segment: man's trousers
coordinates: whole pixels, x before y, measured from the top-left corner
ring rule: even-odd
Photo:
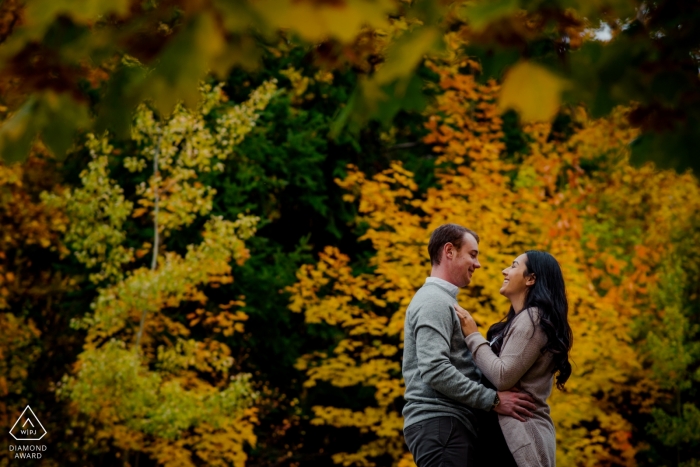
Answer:
[[[418,467],[475,467],[476,458],[475,453],[475,437],[458,419],[448,416],[441,416],[422,421],[411,425],[404,430],[404,437]]]

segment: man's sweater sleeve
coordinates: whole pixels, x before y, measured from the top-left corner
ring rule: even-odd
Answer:
[[[444,395],[458,402],[477,409],[489,410],[494,403],[496,392],[468,378],[457,370],[450,360],[450,337],[452,333],[453,325],[451,313],[455,313],[449,306],[437,304],[432,308],[422,307],[417,313],[417,320],[415,330],[416,351],[418,362],[418,369],[422,380],[427,384]]]

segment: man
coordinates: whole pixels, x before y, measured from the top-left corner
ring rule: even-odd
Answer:
[[[475,445],[477,430],[477,411],[493,411],[522,420],[522,416],[531,416],[530,410],[536,409],[528,394],[509,391],[497,392],[480,384],[481,374],[473,362],[471,354],[466,345],[454,307],[459,289],[470,284],[473,273],[480,267],[478,259],[478,234],[457,224],[447,224],[439,227],[431,234],[428,249],[432,267],[431,275],[417,292],[406,310],[404,352],[402,369],[405,382],[404,433],[406,442],[418,467],[447,466],[476,466]]]

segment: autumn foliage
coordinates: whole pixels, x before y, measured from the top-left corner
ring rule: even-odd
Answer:
[[[569,10],[554,16],[560,35],[543,45],[538,41],[549,34],[539,4],[517,13],[513,2],[498,2],[492,11],[475,4],[463,11],[442,2],[381,2],[372,10],[364,0],[347,1],[347,17],[338,14],[336,2],[199,2],[169,15],[181,2],[90,4],[103,24],[61,2],[38,23],[40,0],[27,12],[14,1],[0,5],[0,35],[16,47],[11,73],[0,79],[0,147],[5,161],[32,151],[25,163],[0,163],[0,420],[8,428],[28,403],[46,425],[48,450],[41,465],[195,466],[413,466],[403,438],[401,360],[405,309],[430,272],[426,246],[432,229],[451,221],[479,232],[482,267],[457,299],[473,314],[483,332],[507,313],[508,301],[498,294],[502,269],[526,249],[546,249],[559,260],[566,280],[573,337],[573,373],[564,392],[554,391],[550,401],[557,439],[558,466],[700,465],[699,359],[700,185],[696,175],[631,164],[631,153],[655,127],[634,122],[641,109],[655,108],[653,102],[617,106],[620,96],[561,100],[569,84],[546,63],[553,46],[598,50],[584,21]],[[28,73],[22,53],[32,39],[12,32],[42,30],[41,51],[55,32],[78,31],[91,39],[63,44],[61,84],[73,94],[43,89],[44,81],[16,81]],[[489,47],[501,41],[499,25],[526,42],[528,59]],[[151,28],[151,53],[134,46],[134,24]],[[573,56],[569,79],[585,82],[582,54]],[[112,57],[91,68],[80,54],[86,42],[95,57]],[[263,29],[260,38],[239,20],[243,9]],[[541,95],[523,94],[523,82],[545,84]],[[13,465],[12,454],[4,450],[0,466]],[[597,93],[608,92],[604,82],[594,82]]]
[[[569,110],[577,132],[562,142],[550,124],[529,125],[525,130],[529,148],[519,161],[507,157],[501,118],[494,104],[499,90],[495,82],[480,86],[471,75],[458,73],[458,67],[432,65],[443,92],[428,115],[426,140],[438,154],[436,165],[437,186],[418,195],[414,175],[398,163],[371,178],[353,166],[338,184],[346,190],[345,200],[359,205],[357,222],[365,232],[359,239],[370,241],[375,253],[366,263],[370,272],[355,273],[350,257],[331,245],[324,249],[317,264],[302,266],[292,292],[291,310],[303,312],[307,323],[325,323],[342,329],[342,335],[331,349],[304,355],[296,366],[307,373],[306,387],[324,382],[339,388],[362,386],[371,389],[374,401],[362,410],[324,405],[315,406],[313,423],[334,427],[355,427],[364,441],[359,451],[336,453],[333,461],[345,465],[379,465],[391,458],[393,464],[409,465],[411,459],[402,441],[400,352],[405,308],[430,271],[426,245],[432,229],[446,222],[460,223],[479,232],[482,267],[457,299],[485,329],[506,314],[508,304],[498,293],[502,278],[500,270],[527,249],[546,249],[559,260],[565,275],[571,308],[570,321],[574,335],[574,373],[565,392],[555,392],[550,401],[557,434],[557,460],[560,465],[635,465],[635,455],[641,447],[633,443],[635,427],[620,408],[623,400],[644,413],[657,403],[665,379],[645,369],[645,353],[630,333],[641,314],[668,317],[670,304],[657,298],[669,279],[664,265],[679,255],[679,244],[689,246],[696,240],[676,238],[677,232],[697,232],[692,219],[700,207],[698,184],[692,176],[656,172],[650,167],[634,168],[629,165],[627,144],[636,134],[624,123],[623,108],[607,119],[591,120],[580,107]],[[668,203],[672,200],[688,210],[688,216],[677,216]]]

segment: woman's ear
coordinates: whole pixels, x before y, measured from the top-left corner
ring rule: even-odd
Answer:
[[[533,286],[536,282],[536,277],[534,273],[533,273],[529,275],[526,281],[526,286]]]

